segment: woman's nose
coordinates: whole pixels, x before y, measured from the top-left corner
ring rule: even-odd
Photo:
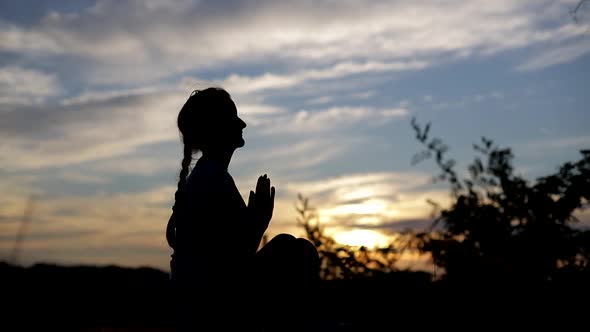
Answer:
[[[246,127],[247,126],[245,122],[240,118],[238,118],[240,126],[242,129]]]

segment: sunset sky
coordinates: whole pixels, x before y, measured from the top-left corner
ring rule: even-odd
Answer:
[[[430,209],[425,200],[447,201],[447,187],[430,183],[436,169],[431,162],[411,166],[412,155],[421,150],[409,123],[413,116],[421,123],[432,122],[432,134],[445,139],[461,173],[474,155],[471,147],[482,135],[514,150],[517,172],[530,179],[555,171],[561,163],[579,158],[579,149],[589,148],[590,5],[581,8],[576,17],[570,13],[578,0],[410,1],[201,1],[179,0],[113,1],[1,0],[0,5],[0,253],[0,259],[10,256],[28,199],[34,194],[32,215],[19,262],[147,265],[167,270],[170,252],[163,235],[170,213],[183,151],[175,121],[179,110],[192,90],[218,85],[230,92],[247,127],[244,131],[245,147],[236,151],[229,169],[245,199],[261,174],[268,174],[277,190],[275,211],[268,235],[284,232],[303,235],[294,219],[298,192],[311,199],[328,231],[341,243],[371,245],[387,243],[389,233],[409,227],[422,228],[428,225]]]

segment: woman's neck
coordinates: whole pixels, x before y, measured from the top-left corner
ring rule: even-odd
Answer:
[[[204,161],[202,162],[206,162],[211,161],[219,164],[225,168],[227,170],[232,157],[234,151],[233,150],[231,151],[214,151],[216,152],[208,151],[203,151],[203,156],[199,159]]]

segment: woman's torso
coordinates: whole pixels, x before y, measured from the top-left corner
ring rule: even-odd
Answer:
[[[206,283],[228,274],[232,265],[239,265],[247,249],[243,240],[246,217],[246,206],[231,176],[224,167],[214,162],[204,162],[198,161],[188,178],[182,194],[182,201],[177,209],[176,232],[176,243],[171,262],[172,278],[189,279],[191,283],[199,280]]]

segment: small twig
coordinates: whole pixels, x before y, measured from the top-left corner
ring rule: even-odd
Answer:
[[[22,245],[23,241],[32,217],[34,206],[35,197],[33,194],[29,199],[25,208],[22,220],[21,221],[20,227],[17,234],[12,252],[10,258],[9,262],[15,266],[18,262],[18,255],[22,249]]]

